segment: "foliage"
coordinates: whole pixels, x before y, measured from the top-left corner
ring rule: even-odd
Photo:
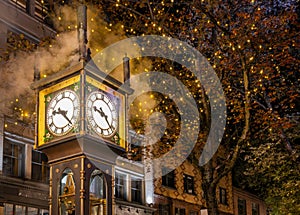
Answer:
[[[228,112],[226,132],[222,142],[227,152],[228,156],[221,165],[226,170],[221,176],[231,169],[236,158],[239,148],[251,154],[246,161],[251,163],[262,149],[260,147],[266,148],[270,144],[275,147],[273,153],[266,151],[264,156],[271,159],[275,155],[280,157],[283,163],[287,162],[287,166],[282,166],[285,170],[289,168],[295,169],[299,164],[290,165],[289,160],[298,160],[293,155],[298,155],[299,151],[291,142],[295,134],[300,132],[295,128],[299,122],[299,43],[299,4],[295,1],[235,1],[229,0],[220,2],[212,0],[208,1],[116,1],[106,0],[99,3],[106,13],[106,21],[113,25],[117,23],[122,25],[128,36],[134,35],[155,34],[177,38],[190,44],[204,54],[213,66],[223,84],[223,88],[226,95]],[[184,81],[199,102],[199,112],[203,114],[202,121],[209,124],[209,113],[206,98],[202,96],[201,89],[197,88],[184,69],[180,68],[173,71],[167,71]],[[264,191],[268,199],[273,199],[271,206],[275,209],[285,195],[281,191],[286,193],[287,189],[283,189],[284,180],[278,174],[277,179],[278,187],[277,193],[271,192],[272,188],[268,185]],[[267,171],[267,166],[261,165],[252,171]],[[221,177],[209,177],[208,184],[215,183]],[[163,63],[159,63],[159,68],[167,68],[175,65]],[[265,177],[265,184],[257,183],[258,186],[273,182],[271,177]],[[205,141],[205,137],[199,138],[199,142]],[[296,207],[292,206],[287,208],[291,211]],[[274,173],[281,174],[283,169]],[[290,196],[292,202],[296,200]]]

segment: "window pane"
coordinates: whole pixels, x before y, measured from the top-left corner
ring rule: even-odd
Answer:
[[[23,155],[24,149],[24,145],[16,143],[13,142],[7,139],[4,140],[3,161],[3,173],[6,175],[21,177],[23,176],[24,168]]]
[[[259,215],[259,204],[257,203],[252,203],[252,215]]]
[[[167,186],[173,188],[175,188],[175,174],[174,170],[162,176],[162,185]]]
[[[159,215],[169,215],[169,209],[170,211],[169,205],[161,205],[160,203],[159,208]]]
[[[194,178],[191,176],[187,175],[183,175],[184,181],[184,192],[191,194],[194,194]]]
[[[115,178],[115,197],[117,198],[124,199],[125,201],[126,197],[126,175],[120,174],[121,173],[116,173]]]
[[[4,215],[12,215],[13,213],[13,204],[9,204],[5,203],[4,206]]]
[[[101,199],[105,198],[105,188],[104,179],[102,174],[98,174],[93,176],[92,176],[90,184],[90,196],[92,196],[94,198]]]
[[[142,180],[140,179],[132,179],[131,182],[131,193],[132,201],[141,203],[142,201]]]
[[[36,208],[28,207],[28,215],[38,215],[38,208]]]
[[[175,215],[185,215],[185,209],[183,208],[175,208]]]
[[[15,215],[24,215],[26,210],[26,207],[24,206],[16,205],[16,208]]]
[[[41,209],[40,211],[40,215],[49,215],[49,211],[44,209]]]
[[[32,153],[32,162],[41,163],[41,152],[40,152],[33,150]]]
[[[226,205],[227,205],[227,193],[225,188],[221,188],[220,186],[219,191],[219,193],[220,203]]]
[[[47,156],[43,153],[38,151],[32,150],[32,170],[31,179],[43,182],[48,182],[49,172],[49,168],[48,163],[47,165],[48,160]]]
[[[245,215],[247,214],[246,207],[246,200],[244,199],[240,199],[239,197],[238,202],[238,215]]]

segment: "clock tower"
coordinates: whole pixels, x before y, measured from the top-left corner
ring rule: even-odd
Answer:
[[[127,138],[127,109],[126,100],[128,95],[132,93],[132,89],[125,87],[123,83],[102,71],[93,63],[86,64],[86,32],[86,6],[78,6],[79,46],[80,59],[79,63],[42,79],[37,78],[31,87],[36,91],[37,101],[36,148],[47,154],[50,167],[49,200],[49,210],[51,215],[67,215],[71,214],[82,215],[91,214],[100,215],[109,215],[114,214],[114,179],[116,159],[119,155],[125,157],[128,151]],[[124,81],[129,78],[129,59],[124,57]],[[35,77],[40,76],[35,73]]]

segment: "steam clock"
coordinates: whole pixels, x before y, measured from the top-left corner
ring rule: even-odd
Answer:
[[[36,147],[47,154],[50,167],[50,187],[49,210],[51,214],[59,214],[63,215],[70,214],[112,214],[113,208],[112,200],[113,192],[113,182],[112,177],[117,155],[126,154],[127,149],[126,132],[126,98],[131,89],[122,87],[122,83],[102,72],[96,66],[84,67],[84,63],[81,62],[75,65],[48,77],[36,81],[32,86],[37,92],[37,102],[38,120],[36,132]]]

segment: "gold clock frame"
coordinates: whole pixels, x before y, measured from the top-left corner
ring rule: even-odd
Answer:
[[[125,115],[125,111],[121,111],[124,110],[125,110],[126,106],[125,100],[125,96],[122,94],[117,92],[117,91],[110,87],[100,82],[89,76],[86,76],[86,83],[90,84],[96,88],[108,93],[111,94],[119,99],[120,103],[118,109],[118,132],[120,140],[119,145],[121,147],[125,149],[126,147],[126,143],[125,139],[126,135],[126,126],[125,121],[126,123]]]
[[[99,81],[92,77],[87,74],[83,75],[79,74],[53,85],[43,89],[40,91],[38,96],[39,102],[38,126],[37,148],[48,144],[48,141],[45,141],[46,117],[46,98],[49,94],[57,92],[61,90],[69,87],[76,83],[81,83],[83,78],[85,83],[91,85],[96,88],[113,95],[119,99],[118,116],[119,116],[118,121],[118,130],[119,142],[118,146],[127,150],[126,143],[126,117],[125,113],[126,107],[125,95],[124,95],[113,88],[108,86],[100,81]],[[58,140],[67,136],[78,135],[78,133],[74,133],[70,134],[67,134],[63,136],[55,138]],[[84,107],[80,106],[80,111],[85,111],[86,105],[86,101],[82,104]],[[79,90],[78,96],[81,102],[83,96]],[[79,134],[85,134],[85,132],[80,132],[88,128],[80,128]]]
[[[71,86],[71,85],[79,82],[80,80],[80,75],[77,75],[59,83],[44,89],[39,92],[39,103],[38,128],[38,147],[47,144],[44,137],[45,136],[46,122],[46,96],[50,94],[58,91]],[[65,136],[69,134],[64,135]]]

